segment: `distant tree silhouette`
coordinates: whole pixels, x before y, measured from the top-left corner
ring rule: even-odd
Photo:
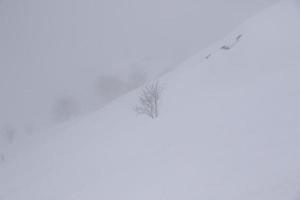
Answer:
[[[152,118],[153,119],[158,117],[159,113],[159,102],[161,97],[162,89],[162,88],[157,81],[156,83],[151,84],[146,86],[143,88],[139,97],[139,105],[135,106],[134,109],[137,114],[143,114],[148,116]]]
[[[100,97],[103,102],[101,103],[107,103],[118,97],[128,91],[128,84],[123,81],[117,77],[115,76],[102,76],[97,80],[96,84],[95,89],[97,93]]]
[[[58,99],[55,103],[53,111],[54,119],[57,122],[62,122],[70,119],[75,116],[79,114],[80,110],[78,105],[77,102],[70,97],[65,97]]]

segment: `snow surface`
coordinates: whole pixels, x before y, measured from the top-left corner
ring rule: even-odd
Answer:
[[[5,0],[0,0],[0,92],[1,96],[0,111],[0,134],[8,128],[15,130],[16,136],[12,145],[0,144],[0,153],[10,154],[21,146],[27,146],[28,142],[22,142],[26,140],[35,140],[35,136],[43,137],[42,133],[53,126],[58,122],[55,111],[57,106],[62,99],[67,99],[73,105],[75,112],[69,117],[74,117],[94,111],[107,103],[107,94],[99,89],[99,80],[105,76],[120,80],[126,87],[131,89],[133,82],[133,75],[142,71],[147,74],[143,79],[150,80],[155,78],[160,74],[185,60],[191,55],[215,41],[253,14],[279,0],[204,0],[198,1],[190,0]],[[114,97],[119,97],[121,88],[115,93]],[[137,82],[134,87],[140,86]]]
[[[64,125],[53,132],[54,137],[22,154],[18,158],[0,164],[0,200],[97,200],[101,199],[112,200],[151,200],[155,199],[164,200],[198,199],[213,200],[277,200],[281,199],[292,200],[300,199],[300,83],[300,58],[299,54],[300,42],[300,3],[295,0],[281,2],[248,21],[223,40],[185,62],[176,70],[167,74],[158,81],[164,86],[159,118],[153,120],[144,116],[136,116],[132,109],[137,102],[139,89],[115,101],[100,111],[84,118],[75,120]],[[225,44],[229,49],[222,48]]]

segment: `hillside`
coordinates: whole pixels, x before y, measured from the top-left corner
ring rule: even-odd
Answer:
[[[192,57],[175,70],[160,78],[159,83],[164,87],[159,118],[153,120],[145,116],[136,116],[132,108],[138,101],[139,89],[123,96],[96,113],[68,123],[53,133],[56,137],[22,154],[17,158],[0,166],[0,200],[96,200],[100,199],[113,200],[151,200],[155,199],[168,200],[197,199],[254,200],[295,200],[300,198],[300,104],[300,58],[299,54],[300,42],[300,1],[288,0],[271,7],[255,17],[250,19],[223,40],[213,45],[206,50]]]
[[[211,43],[221,38],[239,24],[253,14],[279,0],[257,0],[253,1],[221,0],[206,0],[202,1],[188,0],[113,0],[25,0],[0,0],[0,90],[1,96],[0,111],[0,135],[8,129],[13,129],[15,136],[14,145],[9,145],[0,137],[0,154],[15,151],[20,146],[26,146],[23,141],[32,139],[27,135],[36,135],[43,138],[43,132],[53,127],[58,123],[71,118],[97,110],[107,104],[107,99],[116,98],[135,87],[140,86],[140,83],[132,83],[132,77],[139,73],[144,72],[143,82],[157,77],[170,68],[175,66]],[[99,88],[99,84],[104,76],[124,85],[107,94]],[[57,116],[56,109],[62,101],[68,101],[73,107],[71,114],[62,120]]]

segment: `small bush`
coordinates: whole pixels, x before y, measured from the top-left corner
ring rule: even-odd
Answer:
[[[143,88],[139,97],[139,105],[135,106],[134,109],[137,114],[143,114],[148,116],[152,118],[153,119],[158,117],[159,111],[159,102],[161,97],[162,89],[162,88],[157,81],[156,83],[151,84],[146,86]]]

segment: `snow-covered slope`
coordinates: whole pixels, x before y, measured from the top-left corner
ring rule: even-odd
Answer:
[[[205,0],[199,1],[189,0],[63,0],[0,0],[0,92],[1,96],[0,111],[0,134],[5,133],[9,129],[15,132],[13,145],[0,141],[0,154],[15,152],[18,146],[24,146],[28,144],[23,140],[34,140],[38,137],[43,137],[41,133],[62,120],[57,118],[56,110],[62,100],[66,100],[73,105],[72,113],[68,118],[87,113],[103,106],[111,96],[100,89],[99,84],[104,76],[123,83],[123,87],[117,88],[113,97],[117,97],[124,93],[124,87],[128,90],[141,85],[133,82],[132,78],[142,71],[145,75],[140,80],[150,80],[189,57],[200,49],[215,41],[249,16],[279,0],[226,0]]]
[[[98,199],[115,200],[151,200],[156,199],[167,200],[198,199],[259,200],[300,199],[300,80],[300,58],[299,54],[300,42],[300,11],[299,2],[292,0],[282,2],[248,21],[225,39],[207,50],[191,58],[180,67],[159,80],[164,87],[159,118],[153,120],[143,116],[136,116],[131,108],[136,104],[139,90],[135,91],[119,99],[100,111],[81,120],[71,122],[57,131],[63,133],[17,158],[0,166],[0,200],[94,200]]]

